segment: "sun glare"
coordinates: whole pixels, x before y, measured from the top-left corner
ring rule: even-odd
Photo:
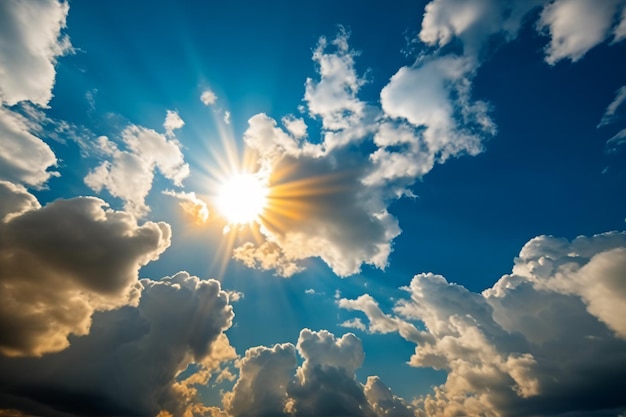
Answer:
[[[235,175],[227,179],[221,186],[219,190],[216,202],[219,211],[229,224],[236,224],[240,225],[250,223],[258,219],[263,212],[267,204],[267,198],[269,191],[265,181],[257,175],[246,173]]]

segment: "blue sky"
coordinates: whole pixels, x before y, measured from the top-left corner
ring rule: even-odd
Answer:
[[[477,0],[297,2],[119,1],[96,2],[10,1],[0,4],[0,365],[0,415],[49,416],[452,416],[624,416],[626,404],[617,387],[626,375],[626,5],[623,0]],[[241,209],[251,209],[251,217],[237,221]]]

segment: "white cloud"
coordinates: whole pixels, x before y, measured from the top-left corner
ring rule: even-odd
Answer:
[[[407,340],[419,343],[428,338],[424,333],[417,330],[414,325],[396,317],[383,313],[378,304],[370,295],[364,294],[354,300],[344,299],[339,299],[338,304],[339,307],[350,311],[360,311],[364,313],[368,319],[369,323],[367,331],[373,333],[387,334],[388,333],[397,332]]]
[[[563,59],[569,59],[573,62],[578,61],[592,48],[608,38],[616,13],[623,2],[622,0],[605,0],[600,2],[593,0],[557,0],[547,5],[542,12],[538,24],[538,29],[547,31],[551,37],[550,43],[546,48],[546,62],[552,65]],[[620,35],[616,33],[616,41]]]
[[[222,363],[237,357],[223,332],[231,326],[234,315],[227,294],[216,280],[201,280],[184,272],[157,281],[142,279],[139,288],[141,295],[138,305],[94,314],[92,329],[89,335],[73,339],[71,346],[59,354],[33,359],[14,360],[0,357],[0,380],[5,387],[9,383],[17,389],[8,397],[30,406],[46,404],[74,415],[156,415],[162,410],[178,417],[185,415],[203,415],[211,409],[202,405],[198,398],[197,385],[205,383],[212,374],[219,374]],[[191,364],[199,371],[185,379],[176,377]],[[55,392],[53,397],[40,393]]]
[[[481,137],[495,134],[495,126],[487,114],[487,105],[481,101],[469,102],[471,81],[476,64],[471,59],[455,56],[420,59],[414,66],[401,68],[391,79],[389,83],[381,92],[381,103],[385,114],[392,118],[404,119],[416,127],[424,127],[422,150],[432,154],[440,161],[444,161],[449,157],[464,153],[474,155],[482,151]],[[428,172],[429,161],[426,157],[426,167],[417,172]],[[415,156],[421,156],[419,150]]]
[[[200,99],[205,106],[209,106],[215,104],[216,100],[217,102],[217,97],[214,92],[209,89],[207,89],[202,92]]]
[[[224,115],[223,117],[224,123],[229,124],[230,124],[231,120],[231,113],[228,111],[224,111]]]
[[[203,224],[207,222],[209,215],[209,210],[206,202],[196,196],[195,192],[177,192],[170,190],[166,190],[161,193],[174,197],[180,201],[180,205],[185,213],[191,217],[197,224]]]
[[[351,328],[363,331],[366,331],[367,328],[360,318],[355,318],[351,320],[347,320],[339,324],[339,326],[346,328]]]
[[[302,269],[301,260],[318,256],[340,277],[360,272],[363,263],[384,269],[392,249],[391,242],[400,232],[397,220],[386,210],[390,202],[405,195],[413,195],[408,187],[431,170],[436,162],[442,163],[451,156],[480,153],[482,138],[495,134],[495,127],[487,113],[487,104],[470,99],[471,82],[476,64],[473,59],[455,56],[420,59],[414,66],[401,68],[381,93],[382,110],[359,101],[357,93],[364,80],[357,75],[354,65],[355,53],[348,48],[348,35],[342,30],[332,42],[336,50],[329,52],[331,42],[322,37],[312,57],[319,66],[320,81],[307,80],[305,98],[309,114],[322,118],[321,144],[307,140],[307,127],[303,120],[290,115],[282,118],[283,130],[274,119],[264,114],[253,115],[244,136],[245,144],[258,153],[260,166],[270,173],[270,204],[264,213],[261,231],[267,241],[259,245],[249,243],[235,250],[235,258],[252,267],[278,270],[279,275],[288,276]],[[366,141],[375,145],[374,150],[358,144]]]
[[[309,112],[312,117],[321,116],[323,129],[330,131],[348,130],[356,126],[361,126],[362,119],[365,115],[366,107],[356,96],[360,88],[366,81],[356,73],[354,65],[355,52],[351,51],[348,46],[348,39],[349,35],[342,27],[336,38],[330,42],[335,48],[335,52],[331,53],[327,51],[329,43],[325,37],[320,38],[318,45],[313,54],[313,59],[318,66],[320,81],[307,78],[304,99],[307,104]],[[351,139],[350,134],[345,138],[329,132],[325,138],[326,147],[332,147]]]
[[[410,298],[399,300],[394,308],[396,316],[383,313],[372,298],[365,295],[356,300],[340,300],[341,307],[365,312],[369,322],[369,332],[386,332],[401,328],[397,325],[419,319],[426,329],[419,332],[414,340],[402,333],[403,337],[416,343],[415,353],[410,360],[411,365],[446,370],[448,375],[445,383],[417,402],[419,416],[446,416],[461,412],[472,415],[533,415],[545,413],[549,406],[552,414],[592,415],[620,404],[620,393],[610,389],[614,382],[626,377],[626,333],[625,311],[626,287],[623,277],[626,270],[626,233],[614,232],[590,237],[579,237],[572,241],[545,236],[535,238],[526,244],[516,259],[512,274],[503,276],[499,282],[481,294],[473,293],[434,274],[418,274],[406,289]],[[593,360],[594,370],[590,374],[588,365]]]
[[[28,100],[44,108],[51,99],[56,72],[54,67],[58,57],[72,50],[68,36],[61,36],[61,30],[65,28],[69,7],[69,3],[53,0],[44,0],[34,3],[30,2],[8,1],[0,2],[0,101],[11,106],[21,101]]]
[[[182,128],[186,124],[183,120],[179,115],[177,111],[167,110],[166,117],[163,126],[166,132],[166,136],[172,137],[174,133],[173,132],[174,130]]]
[[[282,118],[282,122],[288,132],[296,139],[304,138],[307,134],[307,127],[303,119],[299,118],[290,115]]]
[[[23,116],[0,106],[0,137],[2,137],[2,145],[0,149],[0,178],[10,181],[41,188],[50,177],[59,174],[48,170],[57,164],[56,156],[47,144],[31,133],[31,128],[36,126]]]
[[[98,142],[101,151],[109,156],[111,160],[104,161],[101,165],[90,171],[84,180],[89,187],[99,193],[104,187],[115,197],[121,198],[124,202],[124,209],[139,217],[144,216],[149,212],[149,208],[144,201],[152,187],[154,172],[157,168],[168,179],[178,186],[182,186],[182,180],[189,175],[189,166],[184,161],[180,143],[174,138],[169,138],[153,130],[138,126],[131,125],[122,132],[122,141],[127,150],[121,150],[112,142],[105,137],[99,137]]]
[[[500,33],[510,39],[516,36],[524,16],[532,9],[548,1],[549,0],[515,0],[511,1],[487,0],[469,0],[461,2],[454,0],[434,0],[426,5],[421,30],[419,34],[420,39],[427,44],[443,46],[449,43],[456,37],[462,40],[466,55],[476,56],[490,36]]]
[[[0,224],[0,284],[2,288],[0,299],[0,352],[6,355],[40,355],[44,353],[60,351],[69,345],[68,335],[84,335],[89,332],[92,314],[96,311],[108,310],[136,302],[141,287],[138,282],[138,271],[141,266],[157,258],[170,244],[170,229],[168,224],[148,222],[139,226],[130,214],[109,210],[102,200],[86,197],[55,201],[40,209],[36,200],[23,189],[1,181],[0,187],[8,202],[4,204],[4,222]]]

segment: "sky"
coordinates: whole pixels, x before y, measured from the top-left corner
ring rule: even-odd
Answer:
[[[6,0],[0,8],[0,416],[144,416],[149,417],[328,416],[401,417],[472,416],[626,416],[623,382],[626,377],[626,0],[269,1],[111,1]]]

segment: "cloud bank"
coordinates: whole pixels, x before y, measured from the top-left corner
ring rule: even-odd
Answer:
[[[346,309],[362,311],[369,320],[368,331],[372,333],[396,332],[417,345],[409,365],[447,370],[446,384],[436,388],[434,393],[419,399],[419,416],[446,416],[461,412],[473,415],[598,415],[626,407],[621,394],[614,384],[625,376],[626,362],[625,304],[626,298],[626,233],[613,232],[589,237],[578,237],[572,241],[546,236],[536,237],[523,247],[510,275],[505,275],[492,287],[481,293],[473,293],[434,274],[417,274],[406,289],[408,297],[397,301],[392,315],[383,313],[374,299],[367,294],[354,300],[341,299],[338,306]],[[417,330],[412,321],[422,322],[425,330]]]

